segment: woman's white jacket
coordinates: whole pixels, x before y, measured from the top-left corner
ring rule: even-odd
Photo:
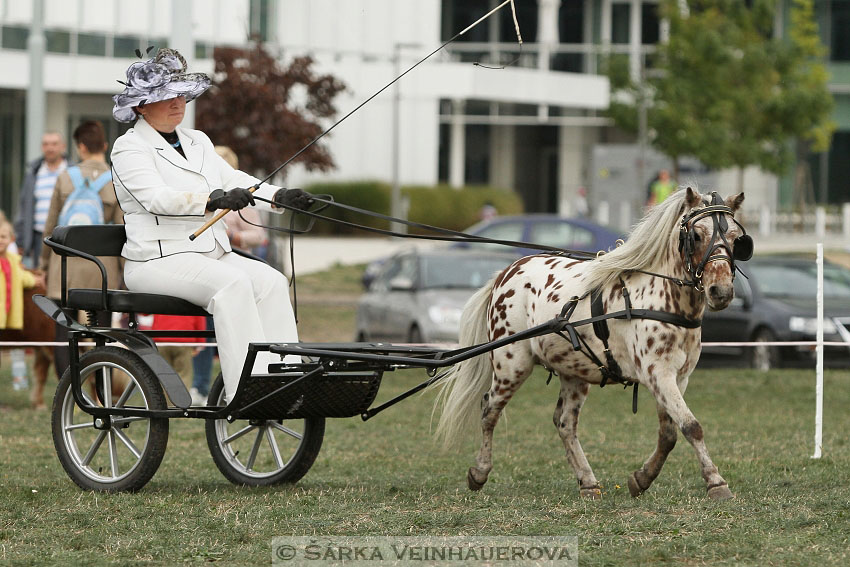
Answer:
[[[124,212],[127,240],[122,253],[123,257],[137,261],[146,261],[182,252],[211,252],[217,241],[226,252],[231,250],[224,221],[220,220],[193,241],[188,237],[216,214],[205,210],[210,193],[217,189],[248,188],[257,183],[258,179],[228,165],[216,152],[207,135],[200,131],[178,127],[176,131],[184,153],[185,158],[140,116],[133,128],[116,140],[111,154],[114,186],[119,203]],[[271,200],[279,187],[263,183],[254,194]],[[256,209],[278,212],[285,211],[271,208],[269,204],[257,200]]]

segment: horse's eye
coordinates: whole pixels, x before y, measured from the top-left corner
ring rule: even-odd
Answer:
[[[701,241],[701,237],[699,233],[695,233],[694,236],[694,240],[697,242]]]

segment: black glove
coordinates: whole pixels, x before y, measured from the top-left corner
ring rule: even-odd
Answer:
[[[297,188],[290,189],[282,188],[277,191],[274,196],[274,200],[276,204],[292,208],[303,210],[308,208],[314,201],[313,195],[307,192]]]
[[[221,189],[214,190],[210,195],[206,208],[209,212],[218,209],[240,210],[249,205],[256,205],[252,194],[248,189],[240,188],[236,188],[226,192]]]

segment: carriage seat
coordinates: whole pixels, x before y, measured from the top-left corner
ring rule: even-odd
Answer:
[[[62,289],[61,306],[77,310],[118,312],[123,313],[151,313],[173,315],[191,315],[208,316],[207,311],[200,307],[185,300],[167,295],[133,292],[122,290],[111,290],[107,288],[106,268],[96,256],[120,256],[126,239],[125,226],[120,225],[81,225],[56,227],[50,236],[43,242],[62,258]],[[93,262],[100,268],[103,286],[99,289],[67,289],[67,257],[80,257]]]

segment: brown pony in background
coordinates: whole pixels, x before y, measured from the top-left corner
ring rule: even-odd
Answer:
[[[22,330],[12,330],[6,329],[0,330],[0,342],[18,342],[22,341],[37,342],[51,342],[55,340],[55,323],[33,303],[32,296],[36,294],[45,294],[46,290],[42,285],[24,290],[24,324]],[[34,350],[33,377],[30,393],[30,401],[33,408],[38,409],[46,409],[43,397],[49,369],[53,361],[53,347],[46,346],[29,347]]]

